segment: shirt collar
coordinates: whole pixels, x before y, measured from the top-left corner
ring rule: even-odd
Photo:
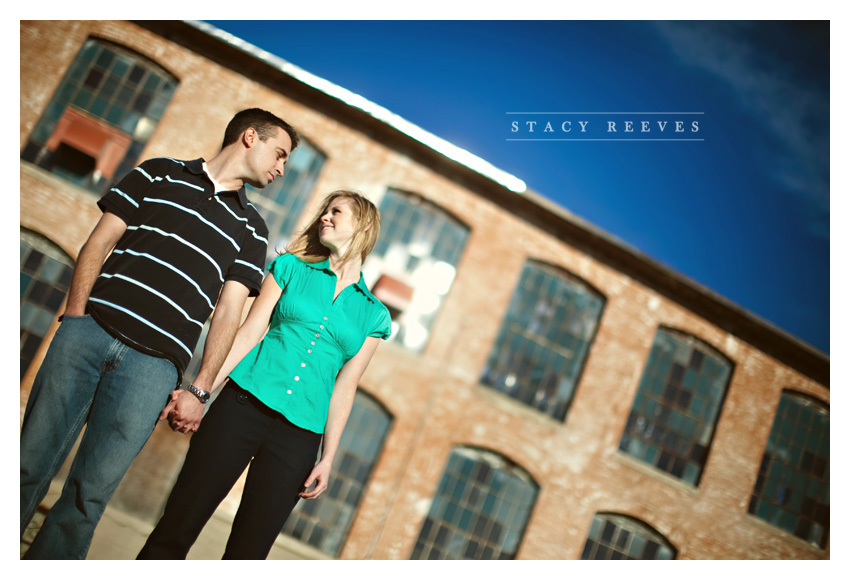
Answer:
[[[329,258],[325,258],[327,259],[317,262],[303,262],[307,265],[318,270],[326,270],[330,271],[329,266]]]
[[[360,281],[354,286],[368,299],[374,303],[378,302],[377,298],[370,292],[365,282],[362,272],[361,271]]]
[[[185,165],[190,172],[197,175],[206,175],[206,173],[203,166],[205,161],[202,157],[197,159],[185,162]],[[240,205],[243,209],[247,209],[249,203],[247,197],[244,185],[237,190],[230,190],[235,192]]]
[[[360,272],[360,280],[353,286],[358,290],[368,299],[373,302],[377,302],[377,298],[370,292],[366,284],[362,272]],[[329,267],[329,257],[324,260],[314,263],[306,262],[304,263],[315,269],[327,271],[329,273],[333,274]]]

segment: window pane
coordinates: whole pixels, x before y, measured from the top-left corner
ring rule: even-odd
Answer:
[[[282,533],[303,541],[334,557],[339,555],[355,515],[365,487],[382,448],[391,423],[391,416],[368,395],[357,392],[352,410],[335,457],[328,490],[316,501],[299,501],[283,528]]]
[[[74,263],[62,250],[45,238],[33,232],[21,230],[20,239],[21,276],[20,331],[20,379],[24,376],[44,336],[55,319],[56,315],[69,286]]]
[[[825,548],[828,539],[829,525],[829,410],[822,404],[798,393],[784,392],[781,397],[768,442],[762,460],[748,510],[752,514],[821,548]]]
[[[434,320],[453,283],[458,262],[465,246],[469,231],[465,226],[436,206],[416,196],[389,189],[378,204],[381,215],[382,230],[376,245],[363,267],[364,276],[372,291],[389,309],[393,319],[391,340],[399,342],[413,351],[421,352],[426,344]]]
[[[155,115],[147,114],[149,118],[158,119],[174,92],[177,80],[147,59],[106,42],[90,39],[83,45],[33,131],[20,157],[96,193],[103,193],[112,181],[122,178],[138,161],[138,153],[152,134],[152,127],[145,126],[139,131],[137,125],[145,116],[148,109],[156,107]],[[139,80],[146,73],[150,81],[147,85],[159,87],[156,92],[144,91],[131,79]]]
[[[269,230],[269,241],[267,262],[269,262],[283,250],[296,230],[308,199],[311,195],[326,158],[323,154],[302,138],[286,165],[283,179],[274,181],[267,187],[260,189],[246,184],[246,191],[249,199],[264,219]]]
[[[635,519],[615,514],[595,514],[586,543],[581,556],[581,560],[666,560],[675,559],[677,552],[668,541],[649,526]]]
[[[487,451],[464,448],[456,448],[451,455],[428,514],[418,537],[411,559],[511,559],[515,557],[538,493],[538,487],[522,469],[512,465],[503,458]]]
[[[604,299],[582,282],[544,264],[528,262],[524,268],[481,380],[485,384],[553,417],[563,420],[571,401],[604,305]]]
[[[716,423],[732,371],[732,365],[726,358],[706,344],[688,335],[670,329],[660,329],[657,333],[620,443],[619,449],[692,485],[697,485],[707,458]]]

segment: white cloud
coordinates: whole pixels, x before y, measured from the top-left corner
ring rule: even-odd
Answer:
[[[800,81],[810,63],[800,60],[791,60],[771,48],[782,48],[781,42],[794,43],[800,39],[789,38],[779,39],[757,28],[764,23],[738,22],[663,22],[657,23],[657,30],[684,64],[703,69],[730,87],[737,97],[740,107],[762,125],[773,147],[763,149],[761,169],[783,188],[801,198],[809,208],[808,225],[813,234],[829,238],[830,189],[829,184],[829,95],[820,87]]]

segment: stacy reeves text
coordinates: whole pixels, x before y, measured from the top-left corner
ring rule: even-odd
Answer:
[[[672,121],[665,120],[647,121],[609,121],[594,121],[593,129],[601,129],[606,133],[691,133],[699,133],[699,121],[695,120],[690,122],[678,120]],[[591,121],[566,121],[558,122],[531,120],[527,121],[511,121],[511,133],[541,133],[588,133]]]

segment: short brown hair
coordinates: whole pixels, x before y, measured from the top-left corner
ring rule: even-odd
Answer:
[[[270,112],[257,108],[252,108],[238,112],[231,120],[226,128],[223,141],[222,148],[235,143],[248,128],[255,128],[261,141],[265,141],[276,133],[276,128],[283,129],[290,137],[292,144],[291,151],[295,149],[300,141],[298,134],[290,125]]]

